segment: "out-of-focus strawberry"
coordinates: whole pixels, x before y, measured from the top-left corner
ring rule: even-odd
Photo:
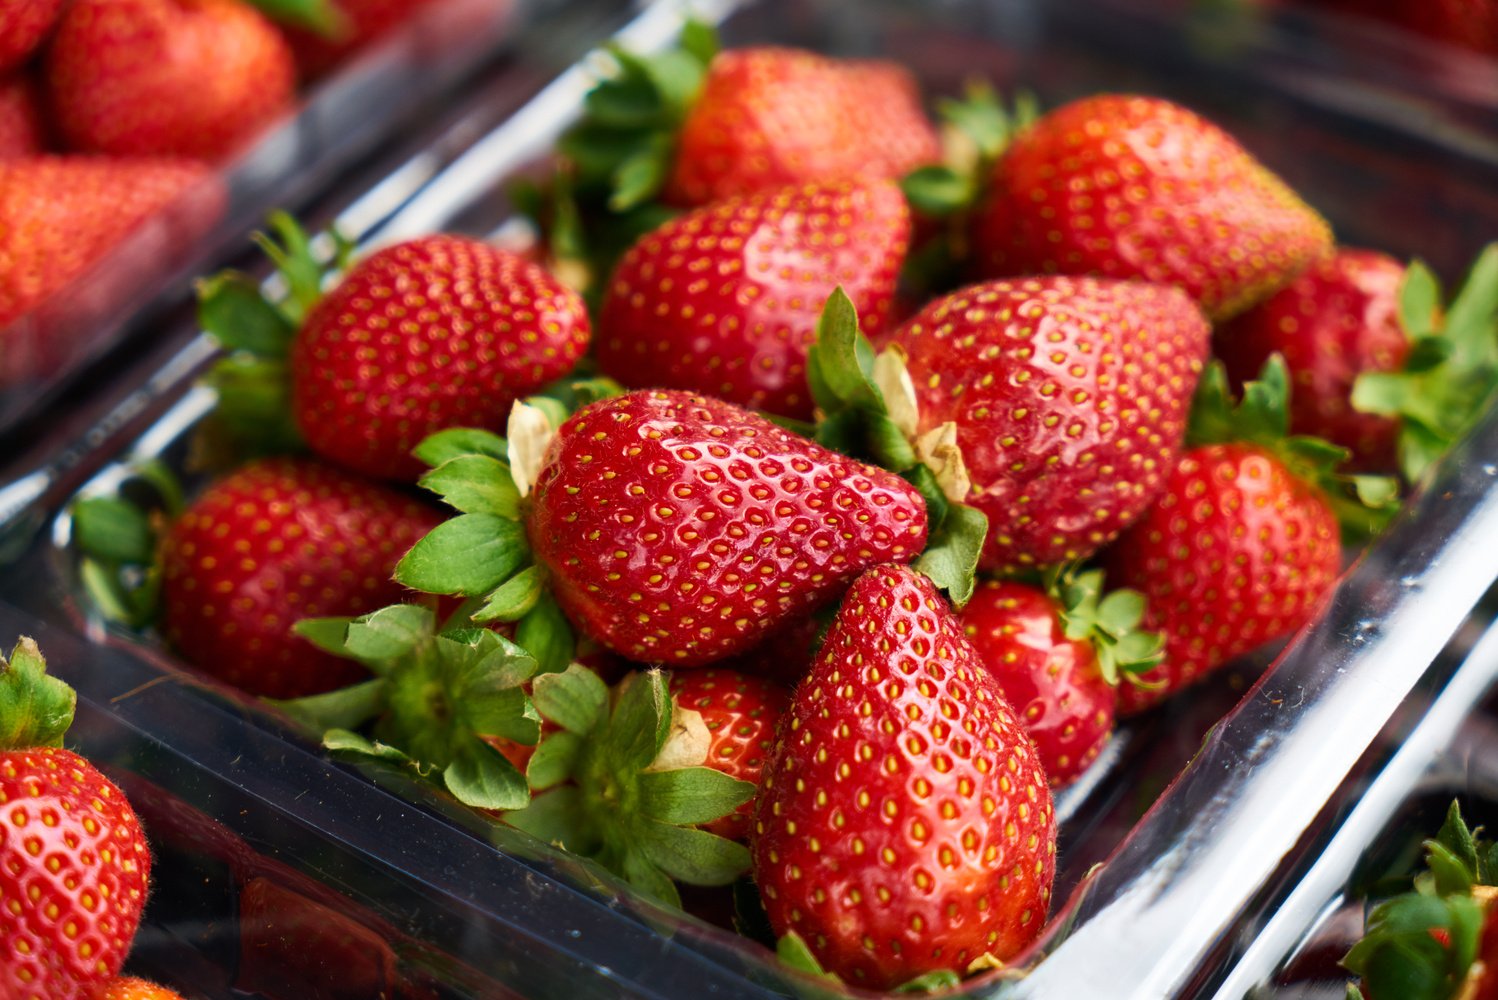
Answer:
[[[294,88],[294,67],[289,49],[277,29],[256,10],[239,0],[74,0],[63,13],[47,53],[46,78],[59,135],[72,149],[123,156],[178,156],[215,160],[238,150],[290,106]]]
[[[283,28],[302,78],[309,81],[321,78],[347,57],[373,43],[403,23],[431,0],[337,0],[332,5],[339,16],[337,24],[327,33],[296,27]]]
[[[45,150],[45,135],[37,87],[29,74],[18,73],[0,77],[0,161],[40,156]]]
[[[0,74],[23,63],[41,43],[53,25],[63,4],[63,0],[8,0],[0,6]]]
[[[167,207],[207,176],[206,168],[188,161],[149,159],[110,159],[90,157],[41,157],[0,163],[0,262],[0,328],[4,328],[66,286],[151,215]]]
[[[997,163],[986,202],[975,215],[973,237],[984,277],[1046,273],[1085,274],[1177,285],[1197,300],[1212,319],[1223,320],[1268,297],[1332,248],[1331,231],[1326,222],[1222,129],[1184,108],[1156,98],[1104,94],[1080,100],[1049,113],[1016,137]]]
[[[106,984],[102,991],[92,996],[89,1000],[184,1000],[180,994],[166,987],[135,977],[119,977]]]
[[[806,354],[827,296],[840,285],[855,303],[865,332],[874,337],[884,330],[911,232],[909,212],[896,184],[882,181],[791,187],[720,202],[674,219],[637,242],[614,271],[599,320],[598,355],[602,371],[628,386],[686,389],[777,414],[805,419],[812,415],[812,399],[806,384]]]

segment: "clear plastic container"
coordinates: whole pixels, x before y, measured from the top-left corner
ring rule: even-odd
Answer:
[[[964,984],[962,995],[1064,998],[1209,996],[1230,978],[1337,826],[1353,779],[1377,769],[1398,734],[1434,715],[1469,663],[1491,674],[1493,660],[1465,654],[1491,615],[1480,599],[1498,577],[1498,420],[1490,420],[1444,463],[1436,482],[1350,570],[1322,614],[1255,683],[1264,660],[1246,662],[1123,728],[1086,778],[1057,801],[1062,830],[1056,898],[1062,902],[1045,937],[1008,969]],[[777,966],[761,947],[641,900],[609,875],[461,810],[388,770],[331,763],[267,709],[190,674],[148,639],[112,631],[89,619],[78,597],[64,504],[55,479],[17,500],[9,523],[17,533],[55,514],[50,532],[31,537],[0,593],[15,609],[8,618],[44,622],[84,660],[75,678],[104,718],[133,726],[143,745],[194,767],[207,787],[241,787],[285,825],[252,842],[395,925],[421,954],[428,948],[470,973],[527,996],[774,996],[820,990]],[[1334,80],[1349,94],[1364,86],[1356,76],[1339,77],[1337,49],[1282,49],[1272,32],[1224,49],[1187,22],[1164,21],[1156,8],[1072,0],[865,4],[854,17],[842,3],[767,2],[717,6],[729,44],[775,41],[853,55],[883,55],[911,65],[932,93],[953,92],[972,74],[1035,90],[1047,106],[1096,90],[1141,90],[1181,100],[1225,125],[1331,218],[1344,242],[1422,257],[1451,275],[1498,232],[1498,161],[1437,115],[1417,123],[1373,99],[1330,105],[1305,89],[1305,79]],[[535,166],[576,113],[589,79],[585,64],[564,73],[489,131],[472,129],[493,107],[476,112],[432,147],[441,172],[358,233],[367,246],[441,229],[508,239],[517,233],[503,187],[510,176]],[[116,490],[131,480],[131,461],[158,457],[182,469],[190,433],[213,399],[184,380],[202,346],[191,348],[146,392],[152,405],[114,427],[110,445],[85,451],[75,468],[99,470],[88,490]],[[655,3],[625,31],[625,44],[650,48],[673,36],[679,5]],[[345,864],[368,867],[360,880],[310,863],[307,844],[325,841]],[[437,978],[454,996],[503,996],[451,982]],[[200,799],[202,811],[233,827],[232,812]]]

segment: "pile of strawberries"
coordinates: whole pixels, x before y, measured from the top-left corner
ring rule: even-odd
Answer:
[[[426,0],[264,0],[264,12],[245,0],[11,0],[0,7],[0,332],[0,374],[0,384],[27,378],[67,354],[54,342],[106,321],[121,292],[151,277],[154,262],[191,246],[223,211],[224,192],[213,168],[242,150],[293,105],[298,80],[314,80],[359,46],[395,27]],[[81,295],[73,282],[128,237],[135,242]]]
[[[221,400],[197,452],[233,469],[165,519],[102,495],[73,509],[83,579],[106,614],[159,631],[189,662],[321,730],[328,749],[405,764],[461,801],[600,863],[659,901],[681,903],[677,885],[742,887],[739,927],[770,926],[783,960],[866,987],[937,986],[1011,962],[1046,926],[1056,862],[1054,793],[1093,764],[1119,716],[1138,713],[1311,619],[1338,576],[1345,537],[1375,532],[1398,498],[1482,414],[1498,384],[1498,250],[1487,251],[1449,305],[1429,270],[1335,244],[1328,224],[1220,128],[1155,97],[1100,95],[1040,114],[1004,107],[984,88],[941,106],[952,138],[945,148],[903,68],[772,47],[717,53],[710,32],[692,25],[679,48],[649,60],[623,53],[560,148],[556,173],[527,192],[542,236],[526,256],[453,234],[417,239],[323,270],[294,222],[279,216],[272,248],[289,293],[270,302],[241,274],[206,281],[200,313],[227,352],[211,379]]]

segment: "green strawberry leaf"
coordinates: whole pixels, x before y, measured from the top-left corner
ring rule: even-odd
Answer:
[[[529,803],[529,791],[526,780],[507,759],[486,744],[475,742],[462,747],[443,771],[443,777],[446,787],[461,803],[477,808],[495,810],[507,810],[523,808]]]
[[[609,696],[608,688],[596,673],[579,664],[573,664],[562,672],[538,674],[533,683],[532,698],[542,717],[561,727],[564,731],[581,737],[594,733],[607,716]]]
[[[483,606],[472,614],[472,619],[479,622],[496,621],[513,622],[523,619],[536,607],[544,593],[544,580],[540,567],[533,565],[520,571],[491,593]]]
[[[549,593],[543,593],[529,612],[519,619],[516,629],[516,641],[536,658],[539,673],[550,673],[565,670],[572,660],[576,645],[572,629],[555,600]]]
[[[917,168],[901,180],[901,186],[906,198],[917,212],[934,217],[946,217],[970,206],[975,198],[974,178],[960,174],[951,167],[943,165],[929,165]]]
[[[647,771],[639,777],[640,811],[651,819],[670,824],[692,824],[707,823],[732,812],[755,795],[755,786],[749,782],[737,780],[722,772],[708,767],[689,767],[662,771]]]
[[[368,738],[352,731],[341,729],[331,729],[323,734],[322,746],[331,752],[369,758],[400,765],[412,764],[411,758],[397,748]]]
[[[582,794],[578,788],[569,785],[558,787],[532,797],[527,807],[507,812],[504,817],[506,823],[547,843],[559,846],[578,854],[590,855],[598,849],[596,843],[578,837],[588,830],[582,803]]]
[[[145,512],[135,504],[120,497],[97,496],[78,500],[72,507],[72,544],[81,552],[103,561],[124,564],[149,565],[154,559],[156,540],[155,532]]]
[[[244,351],[266,358],[285,358],[296,332],[296,326],[279,308],[265,299],[258,285],[247,277],[236,272],[227,271],[197,282],[198,320],[201,327],[227,351]]]
[[[476,428],[458,427],[436,432],[424,439],[413,451],[415,457],[434,468],[456,459],[468,457],[488,457],[503,463],[508,459],[508,444],[505,439],[490,431]]]
[[[268,703],[312,731],[324,733],[330,730],[354,730],[375,718],[386,708],[386,681],[379,677],[321,694],[286,700],[266,699]]]
[[[490,514],[513,520],[517,520],[520,496],[506,462],[487,455],[468,454],[451,458],[424,475],[419,481],[420,486],[439,495],[449,505],[464,513]]]
[[[428,608],[417,605],[401,604],[387,607],[351,620],[345,634],[344,653],[367,664],[411,655],[431,637],[435,621],[435,614]]]
[[[708,23],[692,17],[683,25],[678,43],[681,49],[697,61],[700,66],[706,68],[721,50],[721,40],[715,27]]]
[[[791,931],[779,938],[776,944],[776,956],[781,963],[798,972],[814,977],[840,983],[839,977],[825,970],[817,960],[803,938],[796,931]]]
[[[515,520],[490,513],[470,513],[460,515],[438,525],[412,547],[397,565],[394,578],[405,586],[427,593],[472,596],[484,594],[498,586],[530,560],[530,550],[523,526]]]
[[[267,219],[272,233],[259,232],[252,236],[257,245],[273,262],[286,285],[286,300],[279,306],[293,325],[300,328],[310,310],[321,298],[324,281],[330,269],[318,259],[312,248],[312,241],[300,224],[287,212],[276,210]]]
[[[644,824],[637,844],[650,861],[672,879],[700,886],[722,886],[730,884],[749,870],[751,862],[749,850],[742,844],[702,830],[651,820]]]
[[[583,749],[582,738],[571,732],[558,732],[544,738],[538,746],[527,765],[526,780],[533,791],[540,792],[570,780],[575,771]]]
[[[622,766],[638,771],[647,767],[654,761],[669,734],[671,717],[670,698],[666,690],[665,676],[659,669],[631,675],[623,681],[608,731],[603,737],[608,755]]]
[[[304,443],[292,411],[287,363],[284,359],[238,352],[221,357],[204,377],[203,382],[216,393],[216,404],[208,425],[221,431],[239,459],[304,451]]]
[[[902,994],[914,994],[935,993],[957,988],[961,982],[960,976],[953,970],[944,969],[931,971],[908,981],[895,988],[892,992]]]
[[[866,410],[881,414],[887,413],[883,395],[873,381],[874,351],[860,328],[855,306],[840,285],[829,296],[818,322],[815,341],[808,351],[807,377],[816,406],[829,414],[847,409]]]
[[[1115,685],[1125,678],[1137,685],[1141,680],[1140,675],[1158,665],[1164,659],[1164,635],[1141,628],[1146,609],[1145,596],[1126,587],[1104,594],[1104,573],[1100,570],[1083,570],[1076,564],[1061,564],[1049,569],[1044,578],[1045,586],[1062,607],[1061,618],[1064,633],[1068,639],[1090,641],[1096,651],[1099,669],[1105,679]]]
[[[76,703],[76,692],[63,681],[47,674],[45,660],[35,642],[27,637],[20,637],[7,660],[0,663],[0,750],[63,746],[63,738],[73,721]]]
[[[1407,893],[1377,907],[1370,914],[1364,938],[1348,952],[1341,964],[1361,977],[1364,987],[1375,996],[1399,997],[1403,1000],[1446,1000],[1455,994],[1476,955],[1483,919],[1482,906],[1468,896],[1438,897]],[[1450,942],[1444,945],[1432,932],[1441,932]]]
[[[987,530],[987,518],[980,510],[963,504],[949,504],[940,525],[931,535],[927,547],[914,563],[915,567],[930,578],[939,587],[945,590],[956,609],[963,608],[975,592],[977,568]]]
[[[251,4],[269,19],[283,25],[304,29],[329,38],[337,38],[348,30],[347,17],[327,0],[248,0]]]
[[[680,910],[682,905],[680,895],[671,879],[646,853],[641,846],[632,844],[624,849],[617,865],[612,865],[633,887],[647,897],[673,909]]]

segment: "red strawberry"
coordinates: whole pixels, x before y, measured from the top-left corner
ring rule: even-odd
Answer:
[[[711,62],[700,95],[682,125],[665,196],[679,205],[696,205],[792,185],[853,179],[897,179],[917,166],[941,159],[937,134],[921,109],[918,91],[909,72],[893,63],[834,59],[802,50],[767,47],[720,52]]]
[[[601,370],[626,385],[685,389],[707,393],[741,405],[803,419],[812,415],[812,401],[806,385],[806,357],[825,298],[840,284],[856,304],[865,331],[874,336],[885,327],[910,235],[910,213],[897,186],[886,180],[778,189],[714,204],[671,220],[635,244],[615,270],[600,317],[598,353]]]
[[[1381,20],[1438,41],[1492,55],[1498,55],[1498,9],[1488,0],[1309,0],[1314,4],[1359,16]]]
[[[0,262],[0,329],[7,326],[66,286],[153,214],[164,210],[209,176],[205,168],[188,161],[49,157],[0,163]]]
[[[1068,785],[1094,762],[1112,732],[1121,672],[1139,673],[1159,663],[1160,636],[1135,631],[1145,608],[1138,594],[1122,590],[1103,597],[1101,572],[1057,576],[1045,590],[1013,581],[984,580],[959,615],[966,634],[1031,736],[1053,789]]]
[[[21,638],[0,676],[5,695],[3,729],[11,748],[0,750],[0,802],[4,802],[4,834],[0,839],[0,930],[5,946],[0,956],[0,995],[15,1000],[87,1000],[97,986],[118,975],[136,932],[148,891],[151,856],[138,820],[122,792],[85,759],[59,746],[72,718],[76,695],[64,684],[45,675],[45,665],[34,641]]]
[[[119,977],[106,985],[102,992],[97,994],[94,1000],[183,1000],[181,995],[165,987],[135,977]]]
[[[0,74],[21,65],[39,45],[53,25],[62,6],[62,0],[9,0],[0,6]]]
[[[334,4],[343,21],[330,35],[294,27],[283,28],[303,80],[314,80],[322,77],[353,53],[376,41],[403,23],[430,0],[339,0]]]
[[[1209,329],[1198,308],[1181,292],[1167,287],[1084,278],[1045,277],[978,284],[931,303],[888,340],[905,353],[919,411],[919,432],[925,435],[952,421],[973,488],[966,502],[987,514],[989,526],[983,557],[985,568],[1001,569],[1084,558],[1113,537],[1144,510],[1174,462],[1185,430],[1188,406],[1207,352]]]
[[[1270,354],[1281,353],[1292,375],[1291,431],[1320,437],[1351,450],[1360,468],[1375,470],[1393,469],[1399,425],[1395,419],[1355,411],[1350,404],[1354,383],[1363,371],[1399,371],[1410,351],[1410,342],[1399,320],[1399,294],[1406,268],[1393,258],[1370,250],[1340,249],[1334,256],[1318,263],[1274,296],[1220,328],[1215,348],[1237,385],[1255,378]]]
[[[39,106],[37,90],[30,76],[22,72],[8,77],[0,76],[0,161],[38,156],[46,149],[43,122]]]
[[[398,560],[417,539],[441,520],[433,509],[394,490],[306,460],[276,459],[249,464],[214,484],[168,529],[161,546],[163,631],[186,659],[200,669],[253,694],[289,698],[330,690],[363,678],[363,668],[318,649],[290,631],[299,618],[359,614],[402,599],[406,592],[389,578]]]
[[[240,974],[234,984],[236,990],[268,997],[313,997],[345,1000],[394,997],[400,980],[395,952],[382,936],[350,916],[346,909],[337,910],[264,877],[247,878],[239,894]]]
[[[310,446],[328,459],[371,476],[414,480],[423,467],[410,452],[429,433],[461,424],[501,427],[515,400],[570,371],[587,348],[590,327],[582,299],[538,266],[480,241],[454,236],[432,236],[388,247],[359,262],[311,311],[289,351],[295,419]]]
[[[676,672],[670,680],[670,691],[678,707],[699,713],[712,738],[703,764],[741,780],[758,785],[765,757],[772,747],[776,725],[789,700],[786,691],[772,681],[728,670],[710,669]],[[729,839],[748,840],[752,803],[745,803],[735,812],[704,825],[703,829]]]
[[[48,51],[46,73],[59,133],[73,149],[117,155],[165,155],[216,159],[234,152],[289,107],[294,92],[294,69],[290,53],[280,33],[257,10],[238,0],[73,0],[64,12]]]
[[[1035,939],[1045,922],[1055,864],[1055,823],[1050,791],[1033,745],[932,583],[907,568],[885,566],[865,572],[849,589],[811,673],[799,687],[764,775],[755,813],[754,872],[772,925],[778,934],[797,933],[824,967],[863,988],[886,989],[934,969],[964,970],[984,956],[1006,961]]]
[[[1104,94],[1074,102],[1048,114],[1016,138],[997,164],[988,198],[975,217],[973,237],[984,277],[1040,273],[1089,274],[1178,285],[1198,301],[1214,320],[1225,319],[1267,297],[1332,248],[1327,223],[1225,132],[1188,110],[1156,98]]]
[[[1141,679],[1163,685],[1155,688],[1126,685],[1119,692],[1121,713],[1137,713],[1244,653],[1302,627],[1312,616],[1339,573],[1341,553],[1338,520],[1321,491],[1294,475],[1279,459],[1259,446],[1223,443],[1194,449],[1182,457],[1155,503],[1108,553],[1109,579],[1144,593],[1148,604],[1145,625],[1165,635],[1165,661]]]
[[[788,688],[793,688],[804,677],[812,662],[825,624],[821,615],[811,615],[794,621],[770,634],[761,642],[744,653],[717,664],[750,676],[768,679]]]
[[[843,457],[735,406],[683,392],[635,392],[598,402],[578,412],[556,433],[536,482],[527,529],[532,548],[562,609],[584,632],[629,659],[694,667],[747,649],[774,630],[832,598],[849,580],[870,565],[914,558],[926,543],[925,505],[916,489],[892,474]]]

